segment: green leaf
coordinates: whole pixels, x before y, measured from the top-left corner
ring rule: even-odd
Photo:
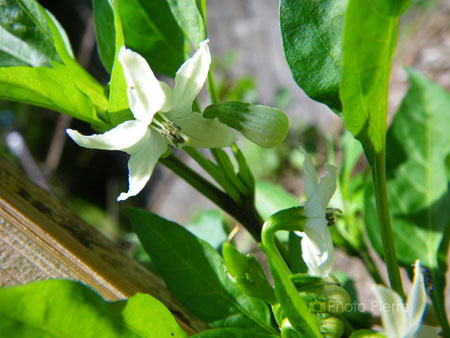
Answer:
[[[142,55],[149,63],[153,71],[173,77],[176,71],[184,61],[184,40],[183,33],[179,27],[166,1],[119,0],[118,1],[119,12],[122,22],[126,45],[131,49]]]
[[[196,213],[193,218],[185,227],[193,234],[197,237],[209,243],[213,247],[217,249],[221,247],[222,243],[226,241],[227,235],[225,228],[227,225],[226,221],[224,217],[220,211],[216,209],[210,210],[203,210]]]
[[[342,35],[344,24],[344,14],[348,0],[323,0],[319,1],[297,0],[280,0],[280,25],[285,56],[292,73],[294,79],[307,95],[313,99],[327,105],[335,111],[340,112],[342,108],[339,98],[340,75],[341,71]]]
[[[173,14],[179,26],[183,32],[186,37],[191,41],[195,49],[198,49],[199,43],[205,39],[206,33],[204,27],[203,19],[199,11],[195,0],[167,0]]]
[[[345,17],[345,24],[343,38],[342,73],[340,97],[342,102],[345,126],[363,145],[369,162],[374,162],[373,153],[381,153],[385,147],[388,84],[392,58],[396,43],[400,11],[408,6],[409,1],[400,0],[396,1],[390,0],[349,0]]]
[[[294,207],[300,205],[296,198],[285,190],[280,186],[276,184],[264,181],[257,181],[255,189],[255,203],[257,210],[260,214],[263,219],[267,219],[273,214],[280,210],[289,208]]]
[[[113,9],[111,4],[111,0],[93,0],[92,3],[95,26],[98,54],[99,52],[100,59],[105,69],[109,74],[111,73],[114,61],[116,48],[115,39],[116,34],[114,24],[114,18]]]
[[[270,311],[265,303],[259,300],[245,296],[232,284],[224,270],[222,257],[210,245],[194,236],[181,226],[143,210],[129,209],[129,215],[133,228],[173,296],[193,314],[213,327],[234,327],[268,333],[276,332],[271,325]]]
[[[427,79],[416,71],[408,70],[411,86],[394,118],[387,137],[387,183],[390,211],[392,216],[393,234],[397,253],[400,264],[410,269],[413,262],[417,259],[422,260],[422,265],[430,269],[435,289],[431,294],[433,301],[441,302],[437,308],[443,310],[445,280],[443,275],[447,269],[446,257],[449,243],[443,239],[449,236],[450,226],[450,196],[446,165],[445,161],[450,152],[450,121],[447,114],[450,109],[450,94],[440,87]],[[365,224],[367,233],[372,244],[378,253],[382,253],[381,242],[376,221],[376,212],[372,196],[372,189],[367,190],[365,204]]]
[[[248,337],[255,338],[269,338],[280,337],[277,335],[262,334],[257,332],[233,328],[223,328],[219,329],[213,329],[204,331],[194,335],[190,338],[250,338]]]
[[[91,106],[100,112],[105,111],[107,102],[103,92],[103,87],[94,79],[76,62],[66,33],[54,16],[39,5],[35,0],[6,0],[1,3],[1,15],[5,18],[1,20],[0,38],[8,48],[5,57],[0,56],[0,65],[9,67],[1,69],[2,90],[0,96],[5,99],[39,105],[64,113],[93,124],[98,127],[104,124],[93,114]],[[49,69],[33,71],[31,67],[49,67]],[[23,78],[15,78],[19,73]],[[65,96],[58,97],[63,91]],[[15,62],[20,59],[27,62]],[[17,65],[30,67],[15,67]],[[30,74],[29,79],[25,74]]]
[[[186,333],[180,329],[169,310],[156,299],[146,294],[137,294],[125,301],[109,303],[84,285],[69,280],[50,280],[37,282],[22,286],[8,287],[0,289],[0,331],[4,335],[12,338],[37,337],[93,337],[176,337],[183,338],[188,337]]]
[[[49,27],[42,8],[37,2],[30,0],[0,0],[0,66],[30,66],[34,67],[45,66],[50,66],[52,61],[59,61],[60,59],[54,46],[52,33]]]
[[[124,38],[123,31],[118,9],[117,0],[94,0],[93,5],[99,54],[106,71],[111,74],[109,85],[109,95],[107,111],[105,118],[114,126],[126,120],[134,119],[129,107],[127,92],[127,86],[121,65],[118,59],[118,54],[122,46],[124,46]]]
[[[35,68],[27,67],[2,67],[0,70],[0,99],[16,101],[43,107],[64,113],[81,120],[97,126],[105,126],[105,123],[97,117],[95,108],[91,101],[72,81],[68,81],[67,74],[51,68],[39,67]]]

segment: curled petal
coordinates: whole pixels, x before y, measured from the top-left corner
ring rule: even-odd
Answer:
[[[414,273],[414,277],[413,281],[407,300],[408,322],[408,331],[412,334],[416,332],[421,325],[422,319],[426,306],[426,288],[420,262],[418,259],[415,263]]]
[[[236,141],[236,136],[232,129],[216,120],[212,119],[206,119],[199,113],[193,113],[182,119],[174,119],[175,124],[180,127],[182,132],[186,134],[190,139],[190,143],[187,145],[200,148],[219,148],[229,146]]]
[[[308,199],[312,199],[313,198],[318,185],[318,179],[315,167],[309,154],[308,154],[303,150],[301,151],[305,154],[304,165],[304,171],[305,175],[304,184],[304,191]]]
[[[394,291],[382,286],[374,286],[373,291],[379,303],[380,307],[383,325],[387,337],[392,338],[404,338],[406,331],[408,322],[406,312],[402,298]]]
[[[159,158],[167,149],[167,143],[163,137],[158,133],[150,130],[146,137],[141,140],[138,150],[133,154],[131,156],[128,163],[129,175],[129,188],[127,193],[121,193],[117,199],[119,202],[128,198],[128,197],[137,195],[144,187],[149,180],[156,164]]]
[[[208,40],[206,40],[202,42],[201,41],[199,49],[191,58],[184,62],[177,72],[175,79],[175,86],[173,90],[175,103],[175,108],[171,113],[173,118],[181,118],[185,117],[192,112],[192,104],[203,86],[210,68],[211,58],[210,52],[208,46]]]
[[[337,171],[336,167],[330,164],[326,163],[325,168],[327,171],[326,175],[321,179],[319,184],[318,191],[318,197],[321,204],[325,210],[328,205],[336,189],[337,183]]]
[[[122,47],[119,52],[118,58],[122,66],[127,85],[127,90],[129,105],[132,112],[135,118],[148,124],[151,122],[154,115],[163,105],[165,101],[165,95],[159,81],[157,80],[150,67],[144,58],[137,53],[123,47]]]
[[[148,130],[148,128],[146,124],[136,120],[122,122],[114,128],[102,134],[96,134],[88,136],[84,136],[75,130],[69,129],[66,130],[67,134],[79,145],[85,148],[107,150],[118,150],[127,151],[128,148],[135,146]]]

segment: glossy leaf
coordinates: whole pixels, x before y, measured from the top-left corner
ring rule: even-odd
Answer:
[[[193,314],[213,327],[234,327],[268,333],[276,332],[271,325],[270,312],[266,304],[259,300],[245,296],[233,285],[223,268],[223,260],[216,250],[204,241],[197,238],[180,226],[156,215],[143,210],[131,209],[129,213],[131,223],[144,248],[150,256],[155,267],[162,277],[173,296]]]
[[[349,0],[345,17],[345,24],[343,36],[342,73],[340,96],[343,108],[345,127],[362,143],[369,161],[372,162],[374,153],[381,153],[385,147],[388,84],[392,58],[396,43],[400,11],[408,6],[409,1],[401,0],[394,1],[390,0]]]
[[[167,0],[176,21],[186,37],[191,41],[194,46],[194,49],[198,49],[199,43],[205,39],[206,33],[204,27],[203,19],[199,11],[195,0]]]
[[[204,331],[194,335],[190,337],[193,338],[247,338],[251,337],[252,338],[270,338],[279,337],[278,335],[262,334],[257,332],[233,328],[222,328],[220,329],[213,329]]]
[[[73,82],[68,81],[67,74],[51,68],[41,67],[34,68],[28,67],[2,67],[0,70],[0,99],[17,101],[43,107],[64,113],[81,120],[97,126],[105,126],[105,123],[98,118],[96,112],[95,108],[90,99],[83,93],[79,89]]]
[[[183,33],[179,27],[166,1],[119,0],[118,1],[119,11],[127,47],[137,52],[146,58],[153,71],[173,77],[176,71],[184,60],[184,40]]]
[[[327,105],[336,112],[341,112],[341,104],[339,98],[339,92],[342,51],[342,35],[344,24],[344,14],[348,0],[325,0],[319,1],[297,0],[280,0],[280,25],[285,56],[292,73],[294,79],[307,95],[313,99]]]
[[[156,299],[146,294],[137,294],[127,300],[110,303],[103,300],[100,296],[84,285],[69,280],[49,280],[37,282],[22,286],[8,287],[0,289],[0,332],[4,335],[12,338],[57,337],[73,338],[84,337],[88,338],[107,337],[174,337],[183,338],[188,337],[186,333],[180,329],[169,310]]]
[[[450,108],[450,94],[440,87],[427,79],[417,71],[409,70],[411,86],[394,118],[387,137],[387,168],[389,205],[392,217],[393,233],[399,263],[408,268],[416,259],[420,259],[423,265],[430,269],[434,284],[434,290],[431,294],[433,301],[443,302],[443,292],[445,285],[444,274],[447,268],[446,258],[448,243],[444,239],[449,234],[450,214],[450,196],[446,164],[446,159],[450,151],[450,141],[448,112]],[[382,251],[381,243],[376,222],[376,213],[371,188],[366,192],[365,215],[365,226],[371,242],[380,255]],[[435,303],[436,310],[443,310],[442,302],[439,306]]]
[[[60,60],[53,42],[53,37],[42,9],[38,3],[32,0],[0,0],[0,66],[30,66],[34,67],[45,66],[50,66],[51,62]]]

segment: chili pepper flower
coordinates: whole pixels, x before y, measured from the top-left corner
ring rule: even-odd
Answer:
[[[327,224],[326,215],[326,211],[328,204],[336,189],[336,168],[330,164],[325,165],[327,172],[325,176],[319,182],[316,171],[310,156],[304,152],[305,156],[304,165],[305,178],[304,183],[304,191],[307,197],[307,201],[304,206],[304,214],[308,218],[304,226],[304,232],[296,232],[301,238],[302,256],[308,268],[311,275],[322,277],[328,277],[331,270],[334,258],[334,248],[329,230]]]
[[[417,338],[421,337],[426,338],[437,337],[437,329],[425,325],[421,325],[423,316],[426,308],[426,287],[420,262],[418,259],[415,264],[413,282],[405,305],[400,296],[394,291],[383,286],[374,286],[373,291],[379,303],[383,325],[387,338]]]
[[[122,66],[127,85],[127,91],[129,106],[135,119],[123,122],[105,133],[85,136],[74,130],[68,129],[67,133],[79,146],[96,149],[124,151],[130,155],[128,163],[129,177],[129,188],[127,193],[121,193],[117,200],[120,201],[136,195],[142,190],[148,181],[160,156],[165,153],[169,145],[179,148],[187,145],[204,148],[217,148],[231,145],[235,140],[235,135],[230,128],[216,120],[203,118],[202,114],[192,111],[192,104],[202,88],[207,76],[211,62],[211,58],[208,46],[208,40],[201,42],[198,51],[189,59],[182,64],[176,74],[174,89],[170,88],[166,83],[157,80],[146,60],[137,53],[123,47],[119,52],[118,58]]]

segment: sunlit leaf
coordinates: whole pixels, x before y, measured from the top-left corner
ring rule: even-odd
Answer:
[[[344,24],[344,14],[348,0],[323,0],[319,1],[301,0],[280,0],[280,24],[285,56],[295,81],[311,98],[327,105],[336,112],[341,112],[341,104],[339,98],[339,92],[342,51],[342,35]]]
[[[186,333],[180,329],[169,310],[156,299],[146,294],[137,294],[127,300],[110,303],[103,300],[100,296],[84,285],[69,280],[50,280],[37,282],[22,286],[0,288],[0,331],[3,336],[14,338],[57,337],[89,338],[108,337],[128,338],[135,337],[176,337],[183,338],[188,337]]]
[[[162,277],[173,296],[193,314],[213,327],[234,327],[266,333],[272,333],[277,332],[272,328],[270,311],[265,303],[255,298],[248,297],[240,292],[229,279],[223,267],[223,259],[216,250],[207,243],[194,236],[181,226],[144,210],[130,209],[129,213],[132,225],[144,248],[150,256],[155,267]]]

